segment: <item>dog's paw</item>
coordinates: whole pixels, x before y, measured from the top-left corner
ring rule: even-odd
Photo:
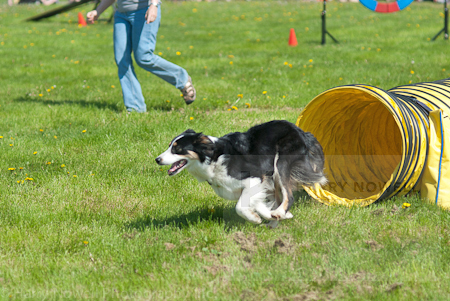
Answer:
[[[292,213],[290,212],[285,212],[283,209],[279,208],[271,212],[271,216],[278,221],[288,219],[292,219],[293,217]]]

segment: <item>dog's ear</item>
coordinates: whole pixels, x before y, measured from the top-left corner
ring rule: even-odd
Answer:
[[[196,134],[196,132],[195,131],[191,129],[188,129],[181,134]],[[200,132],[199,134],[201,134]]]
[[[214,153],[215,145],[213,141],[207,136],[202,133],[196,133],[197,135],[196,140],[195,138],[194,144],[195,146],[200,148],[206,156],[211,157],[212,157]]]

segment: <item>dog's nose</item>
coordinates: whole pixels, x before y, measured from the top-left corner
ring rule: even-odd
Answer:
[[[155,160],[157,164],[160,164],[162,160],[160,157],[157,157]]]

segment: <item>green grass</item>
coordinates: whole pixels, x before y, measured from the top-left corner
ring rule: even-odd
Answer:
[[[165,149],[173,137],[189,127],[217,137],[232,131],[242,131],[257,123],[277,119],[295,121],[303,106],[318,94],[337,85],[360,83],[375,85],[387,89],[412,82],[429,81],[449,77],[448,42],[440,38],[433,43],[428,40],[443,27],[442,4],[414,3],[404,11],[393,14],[376,14],[358,4],[333,2],[328,4],[327,28],[341,43],[335,45],[328,37],[326,46],[320,45],[320,3],[278,2],[180,2],[163,4],[163,19],[155,52],[187,69],[197,89],[198,100],[187,108],[177,90],[154,76],[137,69],[148,106],[147,114],[125,114],[112,49],[112,26],[103,22],[86,28],[77,28],[77,12],[91,10],[91,5],[34,24],[22,20],[50,8],[41,6],[0,7],[0,156],[0,300],[69,300],[82,299],[105,300],[316,300],[320,299],[371,300],[449,300],[450,214],[413,196],[393,199],[365,208],[327,207],[302,194],[292,211],[295,217],[274,230],[246,223],[234,213],[234,203],[220,199],[206,183],[200,184],[185,172],[172,179],[153,159]],[[299,46],[287,47],[290,27],[296,30]],[[408,210],[399,209],[404,201],[413,204]],[[244,98],[236,103],[238,93]],[[21,182],[28,176],[34,180]],[[233,104],[239,109],[229,111]]]

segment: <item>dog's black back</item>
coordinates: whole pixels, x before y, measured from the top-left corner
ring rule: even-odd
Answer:
[[[281,120],[275,120],[252,127],[248,131],[243,133],[237,132],[228,134],[218,139],[215,143],[214,153],[211,160],[216,161],[221,155],[227,155],[227,160],[228,174],[234,178],[243,179],[250,177],[257,177],[272,176],[274,172],[274,159],[277,152],[279,156],[278,163],[283,171],[282,176],[291,178],[292,184],[311,185],[315,183],[324,181],[323,169],[324,163],[324,157],[322,148],[316,139],[311,133],[307,133],[303,131],[295,125],[287,121]]]

